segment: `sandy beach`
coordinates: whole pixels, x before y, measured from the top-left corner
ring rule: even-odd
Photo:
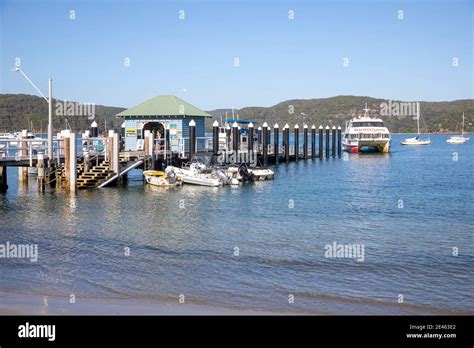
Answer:
[[[287,313],[266,311],[246,310],[232,308],[216,307],[192,303],[187,303],[181,304],[162,301],[152,301],[121,298],[76,298],[75,304],[69,303],[68,297],[47,296],[28,294],[16,294],[4,292],[0,292],[0,315],[94,315],[289,315],[301,315],[301,313]]]

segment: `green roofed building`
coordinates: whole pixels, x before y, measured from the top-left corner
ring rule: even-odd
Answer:
[[[122,126],[125,128],[125,150],[138,150],[142,148],[145,131],[153,132],[156,138],[164,138],[165,128],[169,130],[170,144],[171,151],[176,152],[188,151],[189,147],[189,121],[194,120],[196,124],[196,137],[205,137],[205,119],[212,116],[207,113],[179,98],[171,95],[166,96],[158,96],[117,114],[118,117],[122,117],[124,121]],[[204,142],[197,141],[197,151],[204,151]]]

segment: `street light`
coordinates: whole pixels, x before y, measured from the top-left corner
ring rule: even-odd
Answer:
[[[24,78],[28,81],[45,100],[48,104],[48,137],[47,141],[48,147],[48,160],[51,164],[53,157],[53,148],[52,144],[53,140],[52,129],[52,101],[53,103],[52,94],[52,79],[49,79],[48,82],[49,97],[47,98],[23,71],[19,67],[15,67],[12,71],[21,73]]]

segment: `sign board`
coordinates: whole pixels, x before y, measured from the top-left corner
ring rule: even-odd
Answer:
[[[129,137],[135,137],[136,135],[136,129],[126,129],[126,136]]]

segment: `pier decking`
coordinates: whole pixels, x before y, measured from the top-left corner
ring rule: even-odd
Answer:
[[[341,128],[333,126],[331,130],[328,126],[324,128],[304,125],[302,135],[297,124],[293,129],[293,143],[290,143],[290,126],[284,125],[281,135],[278,124],[274,125],[273,130],[265,123],[255,131],[251,122],[248,127],[248,141],[242,142],[240,136],[240,129],[235,123],[231,129],[227,128],[223,140],[217,121],[213,125],[213,138],[204,139],[206,146],[198,147],[205,150],[198,151],[196,134],[193,122],[190,122],[190,138],[184,139],[179,151],[171,151],[169,139],[155,139],[152,132],[146,132],[142,150],[124,151],[120,144],[120,134],[110,130],[107,137],[90,137],[87,131],[82,137],[82,152],[78,154],[76,134],[63,130],[54,141],[53,158],[48,158],[46,140],[38,139],[26,139],[0,140],[0,193],[8,188],[6,167],[19,167],[19,181],[27,182],[28,168],[37,168],[39,192],[43,192],[46,185],[57,188],[64,188],[73,192],[82,188],[101,188],[121,181],[130,170],[137,168],[144,169],[160,169],[168,165],[179,166],[198,157],[207,157],[221,165],[246,163],[252,167],[265,167],[295,161],[327,158],[341,156]],[[304,140],[300,145],[300,137]]]

